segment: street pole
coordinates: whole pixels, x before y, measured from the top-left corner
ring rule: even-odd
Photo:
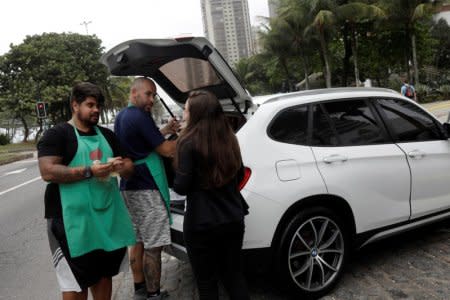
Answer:
[[[88,30],[88,25],[92,23],[92,21],[82,21],[84,22],[80,23],[80,25],[84,25],[85,26],[86,34],[87,35],[89,35]]]

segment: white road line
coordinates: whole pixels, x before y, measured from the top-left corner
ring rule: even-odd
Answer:
[[[22,168],[24,169],[20,169],[8,172],[3,175],[7,176],[6,175],[18,174],[23,172],[28,169],[26,168]]]
[[[41,179],[41,176],[39,176],[35,178],[18,185],[1,192],[0,191],[0,196],[14,190],[19,188],[23,186],[38,180]]]

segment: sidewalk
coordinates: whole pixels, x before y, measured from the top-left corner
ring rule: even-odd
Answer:
[[[442,122],[447,122],[449,114],[450,108],[450,100],[446,100],[448,101],[442,101],[430,103],[423,104],[421,105],[427,109],[427,110],[433,114]]]
[[[162,259],[162,268],[161,287],[169,292],[169,297],[166,299],[184,299],[188,300],[193,299],[198,299],[197,293],[191,268],[188,262],[181,261],[163,252]],[[113,279],[113,300],[129,300],[133,298],[133,293],[134,291],[131,271],[120,274]]]

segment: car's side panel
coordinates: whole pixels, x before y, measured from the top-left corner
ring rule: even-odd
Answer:
[[[270,245],[277,226],[284,212],[292,205],[300,199],[319,194],[326,194],[326,189],[316,165],[315,159],[310,147],[282,143],[274,141],[267,136],[266,131],[267,125],[275,112],[269,113],[266,117],[264,110],[257,111],[260,115],[251,119],[247,123],[237,134],[241,149],[244,165],[252,169],[252,174],[242,193],[250,207],[249,214],[246,218],[246,231],[244,241],[244,248],[266,247]]]
[[[411,218],[415,218],[450,208],[450,142],[447,140],[438,140],[436,141],[427,141],[412,143],[399,143],[398,146],[402,148],[407,155],[411,170],[412,178],[412,191],[411,198],[412,214]]]
[[[353,211],[355,218],[356,232],[359,233],[403,221],[408,220],[410,215],[410,171],[404,154],[395,144],[385,144],[381,145],[334,147],[312,147],[316,157],[318,167],[325,181],[329,193],[339,196],[348,201]],[[333,160],[337,157],[343,158],[340,160]]]

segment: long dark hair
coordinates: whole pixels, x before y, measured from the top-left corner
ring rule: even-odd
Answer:
[[[236,174],[241,167],[242,161],[239,145],[236,137],[226,118],[222,108],[216,96],[210,92],[201,90],[201,91],[190,92],[188,100],[189,119],[186,127],[181,134],[177,146],[177,154],[175,158],[175,166],[177,166],[181,149],[186,142],[191,143],[193,150],[199,155],[198,160],[198,171],[202,174],[200,183],[203,188],[209,188],[222,186],[231,180]]]

